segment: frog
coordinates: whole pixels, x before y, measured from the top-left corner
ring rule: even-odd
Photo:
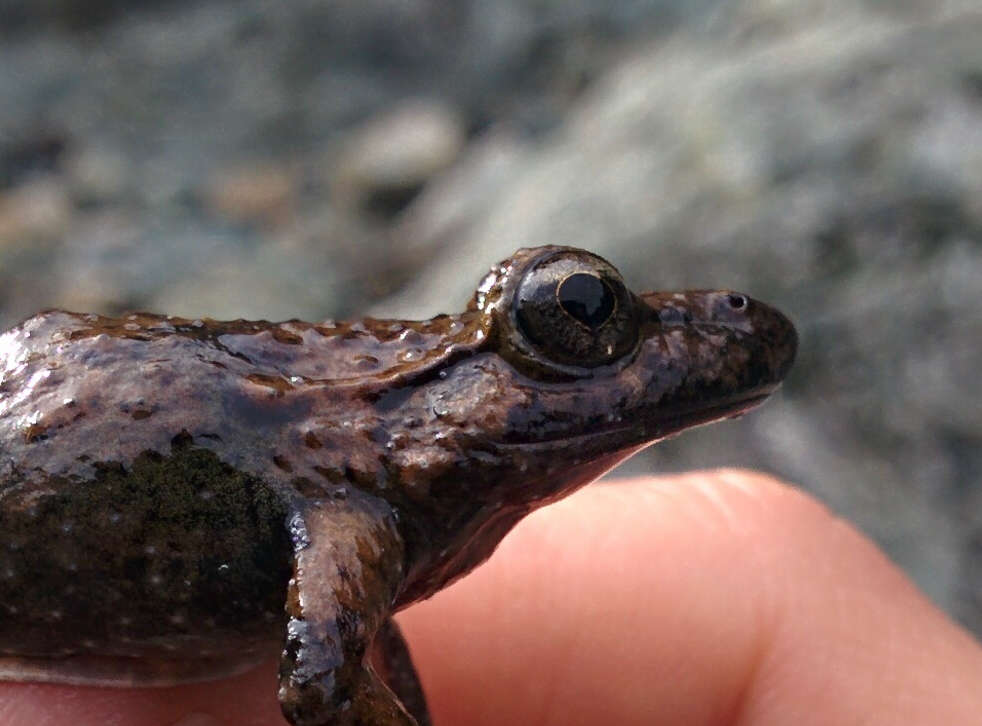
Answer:
[[[744,294],[727,290],[632,293],[611,263],[587,250],[555,245],[521,249],[486,274],[464,312],[425,320],[225,321],[136,313],[115,317],[48,309],[0,335],[0,679],[117,687],[171,684],[222,678],[279,658],[277,694],[285,720],[295,726],[424,726],[431,723],[422,686],[393,615],[455,582],[487,559],[507,533],[530,512],[577,491],[644,447],[695,426],[743,415],[776,391],[794,361],[798,334],[783,313]]]

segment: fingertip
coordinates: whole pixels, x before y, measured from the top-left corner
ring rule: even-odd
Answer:
[[[404,622],[438,723],[562,722],[572,724],[838,723],[852,721],[876,703],[878,723],[916,723],[917,709],[903,715],[889,707],[898,687],[919,695],[915,701],[936,712],[941,698],[950,717],[971,706],[982,709],[971,683],[982,682],[980,651],[970,636],[942,616],[868,540],[811,497],[775,479],[751,471],[723,470],[595,485],[562,502],[533,514],[512,533],[487,565],[439,596],[405,614]],[[931,667],[917,663],[917,649],[946,677],[930,677]],[[912,628],[930,634],[911,638]]]

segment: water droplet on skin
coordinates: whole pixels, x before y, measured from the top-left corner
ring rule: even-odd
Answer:
[[[398,340],[402,342],[417,345],[423,342],[423,337],[419,332],[411,328],[407,328],[398,336]]]
[[[293,384],[299,384],[303,382],[303,377],[294,375],[289,377],[289,381]]]
[[[410,348],[399,355],[401,361],[408,362],[414,362],[422,359],[425,353],[419,348]]]
[[[463,323],[458,320],[454,320],[456,321],[451,322],[447,330],[447,334],[451,336],[455,336],[463,331],[465,327]]]
[[[204,327],[204,322],[200,319],[195,319],[191,321],[191,326],[196,328],[200,328]]]
[[[218,572],[223,573],[228,572],[230,568],[231,567],[227,564],[223,563],[224,564],[219,565],[217,569],[218,569]]]
[[[356,367],[360,370],[372,370],[377,368],[381,365],[379,359],[370,355],[360,355],[355,357]]]

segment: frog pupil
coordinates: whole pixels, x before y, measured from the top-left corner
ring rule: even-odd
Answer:
[[[614,310],[615,302],[614,296],[608,285],[597,276],[586,273],[575,273],[563,279],[557,290],[557,298],[561,306],[570,316],[593,329],[598,328],[609,319]]]

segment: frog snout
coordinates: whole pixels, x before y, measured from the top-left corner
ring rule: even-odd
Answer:
[[[767,304],[748,298],[748,308],[747,313],[752,326],[751,334],[760,341],[760,350],[774,382],[782,381],[790,369],[798,352],[798,333],[793,324],[784,314]]]
[[[773,307],[742,293],[730,291],[707,292],[704,307],[706,324],[734,330],[744,334],[739,337],[754,353],[757,364],[762,370],[761,380],[777,383],[783,380],[793,363],[797,352],[798,336],[793,323],[782,313]]]
[[[762,383],[777,383],[785,377],[796,356],[798,336],[794,326],[786,316],[774,308],[743,293],[727,290],[697,290],[692,291],[647,293],[638,296],[647,307],[651,322],[665,331],[676,329],[722,333],[728,341],[727,345],[743,349],[750,354],[757,379]]]

